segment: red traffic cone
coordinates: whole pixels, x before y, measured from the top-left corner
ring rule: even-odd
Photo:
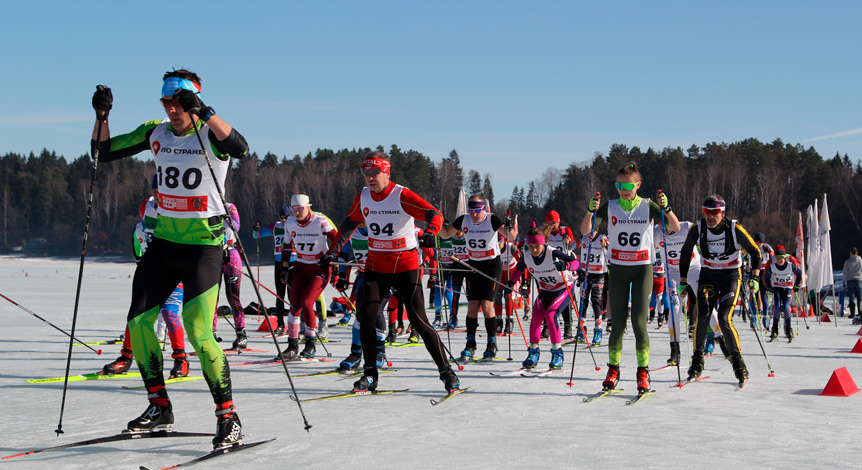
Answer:
[[[860,338],[854,346],[850,353],[858,353],[862,354],[862,338]]]
[[[831,320],[828,314],[824,312],[821,316],[820,319],[821,322],[831,322]]]
[[[860,327],[860,330],[855,334],[862,336],[862,327]]]
[[[834,371],[825,388],[819,395],[824,396],[838,396],[845,397],[851,395],[861,390],[856,385],[845,366]]]
[[[277,327],[277,320],[275,316],[267,316],[267,318],[269,322],[272,329],[274,331]],[[268,332],[271,330],[267,326],[262,320],[261,323],[258,329],[256,330],[259,332]]]

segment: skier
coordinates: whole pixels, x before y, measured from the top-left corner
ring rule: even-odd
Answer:
[[[380,151],[370,151],[364,158],[361,168],[367,186],[355,199],[339,229],[335,242],[319,263],[326,268],[345,239],[363,220],[369,228],[369,248],[364,279],[357,296],[357,314],[361,320],[360,332],[365,366],[362,377],[354,383],[354,390],[375,391],[378,385],[378,369],[375,362],[377,351],[374,323],[379,312],[382,295],[393,287],[403,300],[408,317],[422,339],[426,348],[436,364],[445,388],[449,393],[459,388],[459,380],[446,360],[442,343],[424,313],[424,303],[418,246],[414,230],[413,218],[423,220],[428,224],[420,244],[432,248],[443,220],[440,212],[412,191],[389,180],[391,164],[387,155]]]
[[[280,336],[284,334],[285,329],[284,316],[284,301],[281,299],[287,299],[286,292],[289,283],[284,282],[286,277],[282,260],[282,247],[285,232],[284,229],[284,223],[291,214],[290,206],[284,203],[279,210],[279,220],[262,229],[257,223],[253,232],[253,237],[257,239],[262,237],[273,236],[274,254],[274,281],[277,298],[275,304],[277,320],[277,324],[274,332],[276,336]],[[290,266],[295,260],[295,254],[291,251],[291,259],[288,260]]]
[[[765,285],[766,267],[767,263],[774,257],[774,251],[773,247],[765,242],[765,234],[761,232],[756,232],[753,236],[753,240],[758,247],[761,255],[760,276],[760,280],[761,284]],[[755,296],[758,308],[761,312],[765,312],[768,305],[768,295],[766,291],[761,288]],[[764,328],[768,328],[769,315],[763,315],[763,324]]]
[[[843,288],[847,291],[850,313],[849,318],[853,319],[855,314],[862,319],[862,257],[858,256],[858,251],[856,247],[850,248],[850,256],[844,263],[842,274],[842,280]]]
[[[111,137],[107,117],[112,105],[112,94],[108,87],[98,86],[92,100],[97,116],[104,124],[94,126],[92,146],[106,162],[128,157],[146,150],[153,151],[159,182],[160,205],[153,239],[135,271],[128,320],[132,347],[146,387],[150,404],[142,415],[128,423],[129,431],[147,431],[173,425],[172,407],[164,384],[161,351],[153,326],[161,305],[181,281],[184,285],[183,318],[190,341],[200,359],[202,370],[216,406],[217,429],[213,442],[215,448],[241,443],[241,426],[232,397],[230,370],[223,351],[214,338],[211,327],[216,303],[224,239],[224,209],[221,191],[232,157],[241,158],[248,154],[248,146],[244,138],[200,99],[200,78],[194,73],[181,69],[165,73],[160,97],[168,119],[147,122],[128,134]],[[206,148],[201,148],[199,137],[205,138]]]
[[[504,289],[497,289],[495,293],[494,305],[496,321],[496,335],[504,334],[509,335],[513,333],[513,323],[514,301],[512,297],[512,291]],[[521,254],[514,243],[507,240],[502,235],[498,234],[498,242],[500,246],[501,256],[501,263],[503,266],[500,283],[506,285],[509,280],[509,276],[521,257]],[[505,325],[504,322],[504,314],[503,309],[505,306]]]
[[[622,341],[628,317],[628,297],[625,293],[631,291],[631,305],[632,327],[635,336],[638,368],[636,374],[638,392],[644,393],[650,390],[649,371],[649,356],[650,346],[646,323],[648,314],[649,299],[652,288],[652,263],[654,255],[653,224],[661,220],[661,211],[665,212],[666,225],[672,230],[679,231],[679,223],[668,202],[666,194],[659,193],[659,203],[637,196],[637,190],[641,184],[641,176],[635,163],[630,163],[618,171],[615,185],[620,199],[602,204],[598,195],[592,199],[581,225],[581,234],[590,234],[593,212],[596,216],[595,225],[600,225],[602,220],[608,220],[609,258],[609,274],[608,285],[610,314],[616,327],[612,329],[609,340],[609,370],[603,385],[603,389],[614,389],[618,383]]]
[[[285,232],[282,251],[282,263],[285,271],[292,270],[288,299],[291,305],[287,324],[288,338],[288,346],[277,360],[292,360],[299,354],[303,358],[314,358],[316,350],[317,317],[314,304],[318,301],[331,275],[329,267],[322,267],[318,263],[336,240],[336,230],[328,217],[320,213],[312,211],[309,196],[304,193],[295,193],[291,199],[292,215],[284,222]],[[300,321],[305,323],[305,345],[301,354],[299,350]],[[284,260],[285,256],[289,257],[292,252],[296,252],[296,260],[291,269],[289,261]]]
[[[466,274],[463,269],[452,272],[452,302],[450,305],[450,315],[447,329],[454,330],[458,328],[458,315],[460,302],[460,298],[464,291]],[[448,239],[451,243],[452,249],[452,258],[460,260],[465,262],[469,260],[469,255],[467,252],[467,242],[462,231],[457,228],[450,238],[443,238],[438,236],[438,240],[445,244]],[[450,225],[443,225],[443,231],[447,231]],[[462,265],[458,264],[459,268]]]
[[[774,250],[773,259],[766,266],[766,280],[765,284],[773,293],[773,321],[771,331],[770,340],[774,341],[779,336],[779,320],[782,313],[784,317],[784,325],[785,335],[790,342],[794,339],[793,332],[791,325],[790,306],[793,294],[799,291],[802,280],[802,271],[793,263],[788,261],[788,255],[783,245],[777,245]]]
[[[240,219],[235,204],[227,203],[227,210],[232,222],[233,230],[229,226],[225,226],[225,241],[222,268],[222,273],[225,285],[225,295],[232,311],[237,338],[232,345],[232,349],[240,350],[247,348],[247,334],[245,328],[245,314],[240,301],[240,289],[242,273],[242,260],[238,248],[234,246],[237,235],[235,231],[240,229]],[[215,333],[218,320],[218,309],[216,309],[213,321],[213,330]]]
[[[556,210],[551,210],[546,214],[543,232],[550,247],[563,252],[567,254],[571,254],[572,249],[571,245],[575,239],[573,232],[569,227],[561,225],[561,220],[560,215]],[[559,313],[562,317],[564,326],[563,339],[571,339],[576,335],[579,342],[584,340],[583,334],[581,330],[583,318],[580,318],[581,325],[577,326],[578,332],[573,335],[572,324],[572,306],[568,305]],[[557,321],[556,317],[551,320]]]
[[[654,235],[655,247],[653,266],[653,287],[651,297],[648,323],[652,323],[658,313],[658,329],[664,324],[665,308],[665,265],[662,258],[661,248],[658,240]],[[660,228],[660,225],[655,226]]]
[[[605,286],[607,274],[606,257],[606,249],[609,243],[607,236],[599,234],[597,229],[590,235],[583,235],[579,238],[575,249],[580,249],[580,269],[578,273],[578,283],[585,291],[580,294],[584,300],[583,315],[591,305],[594,315],[594,335],[591,343],[597,347],[601,342],[603,334],[602,325],[605,307],[602,296]]]
[[[747,231],[735,220],[728,220],[725,215],[726,205],[722,196],[712,195],[706,198],[701,209],[706,216],[697,224],[691,227],[681,251],[680,262],[680,290],[686,289],[692,253],[695,246],[699,244],[702,261],[697,294],[697,315],[695,319],[695,333],[692,363],[688,371],[688,379],[693,380],[700,376],[703,370],[707,322],[713,308],[717,308],[718,325],[725,337],[725,342],[736,378],[742,385],[748,377],[748,371],[741,354],[738,334],[733,324],[732,315],[738,299],[742,274],[742,257],[739,250],[743,249],[749,254],[752,268],[748,287],[754,295],[759,289],[760,251]]]
[[[443,239],[438,236],[437,241],[437,254],[439,258],[439,263],[440,269],[435,279],[434,286],[436,290],[434,298],[435,319],[433,325],[437,327],[447,326],[449,322],[445,319],[449,315],[443,316],[442,309],[444,302],[447,308],[450,312],[454,312],[454,299],[453,295],[454,283],[454,261],[453,238]],[[445,228],[451,225],[449,221],[444,219],[442,226]]]
[[[165,330],[171,342],[174,364],[169,374],[169,378],[183,377],[188,376],[190,369],[185,350],[184,331],[179,315],[179,308],[182,303],[183,295],[183,287],[181,282],[161,306],[160,313],[156,327],[157,337],[162,338]],[[158,182],[156,174],[152,182],[152,196],[143,202],[139,207],[141,220],[136,226],[134,242],[136,261],[140,260],[152,239],[152,234],[156,227],[158,200]],[[126,325],[120,357],[103,367],[103,374],[118,374],[127,372],[131,366],[133,355],[131,345],[131,336]]]
[[[525,239],[530,255],[525,253],[512,271],[512,279],[519,279],[524,272],[530,272],[537,282],[539,289],[534,301],[530,326],[530,344],[527,357],[521,365],[526,369],[536,368],[540,355],[539,345],[541,328],[544,322],[548,327],[551,344],[551,361],[548,368],[556,370],[562,368],[564,358],[561,346],[561,335],[556,321],[552,318],[564,308],[571,303],[576,278],[572,273],[578,269],[579,263],[576,258],[560,250],[551,248],[547,243],[543,230],[532,226]],[[507,283],[511,290],[518,288],[514,280]]]
[[[466,323],[467,331],[467,342],[460,356],[465,361],[473,358],[477,346],[475,338],[478,325],[478,313],[482,311],[487,335],[487,344],[482,359],[491,360],[496,356],[497,348],[496,339],[496,322],[493,302],[497,284],[490,279],[499,279],[502,272],[502,262],[500,256],[500,248],[497,242],[497,233],[500,233],[510,241],[515,239],[512,223],[508,218],[504,221],[490,212],[487,201],[481,195],[475,194],[468,199],[468,218],[463,215],[456,218],[449,229],[441,230],[442,238],[450,237],[457,231],[462,231],[467,244],[467,251],[470,258],[468,264],[474,271],[467,273],[467,289],[468,307]]]

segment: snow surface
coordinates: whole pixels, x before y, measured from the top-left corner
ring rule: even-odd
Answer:
[[[410,388],[408,393],[302,403],[312,429],[305,433],[297,404],[289,399],[290,386],[281,366],[249,366],[232,368],[233,391],[247,442],[279,436],[272,444],[198,464],[196,468],[262,469],[279,468],[637,468],[859,468],[862,392],[847,398],[818,396],[836,368],[845,367],[862,386],[862,354],[848,353],[860,337],[847,319],[820,324],[812,316],[791,345],[782,339],[766,346],[776,377],[768,378],[768,368],[752,331],[736,321],[751,378],[744,390],[737,391],[730,364],[716,357],[707,360],[705,374],[713,378],[678,390],[675,367],[652,373],[652,384],[657,393],[632,408],[623,404],[635,394],[634,338],[630,332],[625,336],[620,387],[626,392],[586,404],[582,398],[599,390],[606,371],[607,347],[597,349],[594,357],[603,370],[596,372],[588,351],[579,349],[573,387],[567,386],[572,348],[567,346],[565,371],[547,378],[493,377],[488,373],[514,371],[527,354],[521,336],[512,337],[512,361],[469,366],[459,373],[462,385],[474,389],[434,408],[428,401],[445,395],[435,367],[423,347],[388,348],[388,355],[399,372],[381,375],[381,389]],[[138,378],[69,382],[61,437],[56,438],[63,384],[33,385],[26,379],[64,376],[69,338],[0,298],[3,325],[0,346],[0,455],[114,434],[147,407],[144,390],[122,390],[121,385],[140,385]],[[209,438],[119,442],[37,454],[1,461],[3,469],[159,468],[191,459],[210,449]],[[0,258],[0,292],[67,331],[71,328],[79,260]],[[122,333],[130,292],[134,263],[87,259],[75,336],[88,341],[113,339]],[[213,402],[203,380],[169,385],[178,430],[212,432],[214,428]],[[324,376],[293,378],[301,399],[346,391],[354,381]],[[121,346],[111,344],[100,357],[83,347],[74,347],[70,374],[96,372],[115,358]],[[651,326],[652,368],[663,366],[668,356],[667,330]],[[337,362],[348,354],[350,328],[330,328],[331,337],[341,341],[326,344]],[[270,352],[243,356],[263,360],[276,354],[271,339],[250,338],[250,347]],[[333,364],[290,363],[291,373],[325,370]],[[243,306],[255,299],[249,280],[243,279]],[[272,266],[260,267],[260,278],[272,288]],[[465,342],[463,332],[451,336],[452,349],[459,352]],[[233,335],[226,321],[218,321],[228,348]],[[508,339],[501,338],[499,357],[508,358]],[[550,359],[547,342],[542,344],[542,364]],[[259,323],[251,317],[247,322],[251,337]],[[336,292],[327,288],[327,304]],[[264,301],[271,305],[272,296],[264,292]],[[193,375],[201,371],[192,360]]]

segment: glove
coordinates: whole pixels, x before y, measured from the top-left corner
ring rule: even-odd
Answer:
[[[420,238],[420,247],[427,248],[432,248],[436,247],[436,236],[430,232],[426,231]]]
[[[588,212],[592,213],[596,211],[600,205],[600,198],[601,197],[597,196],[592,199],[591,200],[589,204]]]
[[[253,231],[255,232],[259,232],[260,230],[260,223],[256,223],[254,226]]]
[[[347,279],[342,277],[340,277],[335,281],[335,286],[336,290],[341,291],[342,291],[346,290],[349,285],[349,283]]]
[[[110,88],[104,85],[97,85],[97,89],[92,98],[92,105],[96,113],[97,118],[102,119],[106,119],[112,107],[112,100],[113,102],[112,92]]]
[[[505,221],[504,222],[504,226],[508,232],[508,230],[512,230],[514,228],[513,219],[512,221],[511,217],[506,217]]]
[[[687,291],[689,286],[687,282],[681,282],[678,287],[677,289],[679,296],[683,296],[687,295]]]
[[[661,209],[666,212],[669,212],[670,210],[668,199],[665,193],[661,192],[659,194],[659,200],[658,202]]]
[[[431,275],[428,280],[426,288],[430,289],[435,286],[436,286],[437,282],[437,278],[435,275]]]
[[[230,263],[230,255],[229,250],[226,245],[223,250],[223,266],[228,266]]]
[[[514,291],[515,283],[513,280],[508,280],[506,284],[506,294],[510,293]]]
[[[750,289],[752,293],[757,293],[759,289],[759,279],[755,278],[750,278],[749,283]]]
[[[577,286],[579,287],[584,283],[586,275],[585,276],[585,271],[581,270],[577,270]]]
[[[337,270],[335,272],[331,274],[329,282],[334,287],[339,279],[339,274]]]
[[[282,283],[286,285],[290,285],[290,278],[292,271],[293,267],[293,263],[289,263],[287,268],[284,269],[282,279]]]
[[[212,110],[203,103],[198,94],[190,90],[183,88],[179,88],[174,94],[174,98],[177,99],[180,105],[185,112],[190,112],[196,115],[203,121],[207,121]]]
[[[793,286],[793,290],[794,292],[798,292],[801,288],[801,285],[797,284]]]
[[[526,298],[529,294],[529,285],[525,284],[521,284],[519,289],[519,293],[522,297]]]
[[[327,253],[322,256],[322,257],[317,263],[320,267],[324,268],[328,268],[331,264],[333,260],[334,259],[332,255],[328,253]]]
[[[565,271],[567,268],[567,263],[564,262],[559,260],[555,260],[554,263],[555,268],[559,271]]]

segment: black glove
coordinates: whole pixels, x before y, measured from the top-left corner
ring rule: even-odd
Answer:
[[[207,107],[196,93],[188,89],[180,88],[174,94],[174,98],[177,99],[180,105],[185,112],[190,112],[196,115],[203,120],[210,111],[210,108]]]
[[[282,283],[286,285],[290,285],[291,275],[292,275],[293,263],[291,263],[293,262],[289,263],[287,268],[284,268],[282,279]]]
[[[577,286],[579,287],[584,283],[586,276],[586,274],[584,270],[578,270],[577,273]]]
[[[505,221],[504,222],[504,226],[507,231],[510,230],[511,230],[514,228],[513,221],[511,218],[512,217],[506,217]]]
[[[567,269],[567,265],[568,264],[563,261],[557,260],[554,260],[554,265],[558,271],[564,271]]]
[[[434,287],[437,283],[437,278],[435,275],[431,275],[428,280],[426,288],[430,289]]]
[[[336,290],[340,291],[344,291],[348,288],[349,284],[349,282],[346,278],[340,277],[336,280],[335,286]]]
[[[432,248],[436,247],[436,236],[426,230],[420,238],[420,247],[427,248]]]
[[[325,253],[317,263],[320,267],[324,268],[328,268],[331,264],[334,259],[332,255],[328,253]]]
[[[798,292],[801,288],[801,285],[797,284],[793,286],[793,290],[794,292]]]
[[[507,294],[513,292],[515,283],[513,280],[508,280],[506,284],[506,286]]]
[[[230,265],[230,255],[229,250],[226,245],[223,249],[223,266],[227,266]]]
[[[254,226],[253,231],[255,232],[259,232],[260,230],[260,223],[256,223]]]
[[[112,107],[112,100],[113,102],[112,92],[110,88],[104,85],[97,85],[97,89],[92,98],[92,105],[96,113],[97,118],[102,119],[106,119]]]

